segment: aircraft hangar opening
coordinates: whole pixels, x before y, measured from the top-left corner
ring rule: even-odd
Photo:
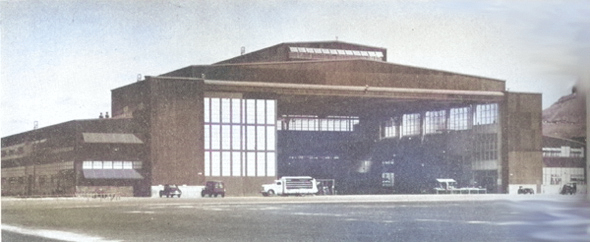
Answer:
[[[276,118],[276,166],[276,176],[311,176],[316,178],[336,180],[337,191],[342,194],[409,193],[426,193],[431,191],[437,178],[453,178],[463,184],[485,188],[490,192],[497,192],[499,174],[500,170],[497,162],[499,155],[499,118],[498,105],[504,97],[502,92],[439,90],[420,90],[416,89],[362,86],[333,86],[309,84],[303,85],[247,82],[227,84],[216,81],[204,81],[210,85],[220,84],[215,90],[222,91],[240,90],[244,98],[252,100],[267,100],[255,105],[267,105],[269,100],[277,107],[272,109]],[[217,105],[224,106],[221,98],[218,104],[214,104],[210,109],[218,109]],[[240,108],[231,109],[228,99],[227,110],[244,110]],[[249,144],[258,141],[253,139]]]

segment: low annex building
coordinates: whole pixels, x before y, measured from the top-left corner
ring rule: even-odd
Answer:
[[[92,194],[99,192],[118,194],[122,196],[138,196],[147,194],[149,187],[145,183],[145,178],[148,174],[149,164],[145,163],[147,156],[145,145],[140,135],[132,132],[133,124],[131,119],[95,119],[71,121],[2,138],[2,196],[9,196],[19,195],[24,196],[64,196]]]
[[[17,180],[26,177],[25,186],[39,187],[39,177],[31,169],[39,170],[44,165],[65,162],[63,167],[75,177],[68,189],[81,193],[81,187],[131,187],[135,196],[155,196],[162,184],[178,184],[190,191],[197,191],[208,179],[225,181],[228,196],[259,194],[261,185],[282,176],[310,176],[321,179],[334,179],[336,192],[342,194],[409,193],[429,193],[437,178],[453,178],[462,186],[484,187],[491,193],[508,193],[525,184],[540,188],[542,180],[541,94],[506,92],[505,81],[494,79],[401,65],[387,62],[387,49],[335,41],[315,42],[283,43],[210,65],[189,66],[158,76],[149,76],[142,80],[112,90],[112,118],[71,122],[75,123],[107,122],[95,131],[79,129],[68,135],[47,133],[48,127],[2,138],[2,178]],[[107,139],[104,151],[88,157],[85,149],[74,149],[76,156],[38,160],[35,153],[24,154],[17,160],[8,154],[18,146],[35,139],[76,141],[86,147],[85,140]],[[93,161],[102,161],[103,170],[115,161],[131,161],[133,174],[111,173],[104,175],[92,166],[93,172],[85,171]],[[114,156],[114,148],[121,139],[134,140],[134,144],[125,143],[135,156]],[[110,123],[126,122],[122,130],[112,130]],[[41,190],[25,189],[23,194],[37,194]]]

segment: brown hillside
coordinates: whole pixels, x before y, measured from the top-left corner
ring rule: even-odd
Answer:
[[[579,140],[584,140],[586,131],[586,96],[576,92],[571,94],[563,97],[551,106],[543,111],[542,115],[543,123],[543,135],[548,136],[556,137]]]

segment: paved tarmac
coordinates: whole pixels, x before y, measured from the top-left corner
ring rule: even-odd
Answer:
[[[572,201],[585,200],[584,195],[546,195],[540,194],[530,195],[498,194],[397,194],[393,195],[389,194],[383,195],[349,195],[305,196],[280,196],[268,197],[258,196],[218,198],[200,197],[195,198],[189,197],[173,198],[120,197],[115,199],[109,198],[64,197],[26,198],[6,197],[2,197],[0,201],[8,203],[14,202],[19,203],[23,202],[28,203],[43,202],[43,203],[75,201],[98,202],[150,201],[159,201],[169,199],[176,201],[201,201],[205,202],[218,201],[214,199],[223,199],[229,202],[237,200],[241,201],[260,202],[278,202],[299,203],[303,202],[318,203],[347,202],[442,202],[465,201],[492,201],[505,200],[512,201],[535,200],[560,201]]]
[[[61,241],[380,241],[555,241],[556,236],[562,241],[590,241],[590,211],[581,196],[514,195],[496,194],[448,195],[378,195],[343,196],[273,197],[238,197],[189,199],[167,198],[123,198],[119,200],[74,198],[53,198],[31,199],[2,198],[2,228],[10,237],[3,236],[3,241],[29,241],[26,236],[34,236]]]

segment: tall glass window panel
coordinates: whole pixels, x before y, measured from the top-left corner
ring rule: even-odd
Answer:
[[[327,126],[328,128],[328,123],[327,125],[328,119],[321,119],[319,125],[320,131],[328,131]]]
[[[211,149],[215,150],[219,150],[220,148],[221,134],[220,125],[211,125]]]
[[[338,119],[331,119],[332,127],[330,130],[333,131],[340,131],[340,120]]]
[[[402,127],[401,131],[403,136],[409,136],[416,135],[420,134],[420,114],[404,114],[402,117]]]
[[[255,150],[256,148],[256,126],[246,126],[246,131],[247,131],[246,135],[247,143],[246,141],[247,150]]]
[[[221,156],[220,152],[212,152],[211,163],[211,176],[220,176],[221,174],[221,166],[220,168],[221,162]]]
[[[265,126],[257,126],[257,139],[256,137],[257,150],[265,150],[266,146],[266,139],[265,130],[266,132]]]
[[[255,124],[256,122],[256,104],[255,100],[249,99],[247,99],[246,102],[246,114],[245,112],[246,119],[246,123],[249,124]]]
[[[449,119],[449,129],[454,130],[465,130],[469,129],[469,123],[468,125],[470,108],[468,107],[465,107],[461,108],[454,108],[450,110]]]
[[[346,119],[342,119],[340,120],[341,124],[340,131],[349,131],[350,129],[350,120]]]
[[[211,152],[205,152],[204,159],[204,170],[205,176],[211,176]]]
[[[205,125],[204,130],[204,146],[206,150],[211,149],[211,145],[210,132],[211,126],[209,125]]]
[[[205,176],[274,176],[276,163],[275,159],[269,160],[269,156],[275,157],[276,141],[276,100],[214,98],[204,98],[206,117],[204,130],[205,162]],[[319,120],[311,115],[298,119],[300,125],[314,128],[318,128]],[[274,163],[267,165],[267,160]],[[271,168],[271,172],[266,171]],[[310,124],[314,122],[318,124]]]
[[[241,158],[241,164],[242,170],[241,172],[242,176],[247,176],[247,171],[246,173],[247,165],[247,154],[244,152],[240,152]]]
[[[256,156],[255,152],[247,152],[246,163],[247,161],[247,166],[246,168],[247,172],[247,176],[252,177],[256,176]]]
[[[257,152],[257,158],[256,156],[257,166],[257,176],[266,176],[266,153],[264,152]]]
[[[210,109],[211,115],[211,122],[214,123],[219,123],[220,121],[220,98],[211,98],[211,107],[210,105],[211,111]]]
[[[204,98],[204,122],[206,123],[210,123],[210,112],[211,114],[210,105],[210,98]]]
[[[242,139],[241,130],[241,126],[239,125],[232,125],[231,128],[232,146],[232,150],[240,150],[241,148]]]
[[[299,119],[299,120],[301,124],[301,130],[306,131],[310,130],[309,129],[309,120],[306,118],[303,118]]]
[[[222,176],[231,176],[231,157],[230,152],[222,152],[222,158],[221,162],[222,172]]]
[[[440,130],[444,130],[446,126],[445,125],[446,116],[445,115],[445,110],[441,110],[439,111],[432,111],[426,112],[424,120],[424,130],[425,134],[431,134],[436,133]]]
[[[222,132],[221,133],[221,141],[222,147],[221,147],[223,150],[227,150],[231,149],[231,137],[232,139],[231,132],[231,126],[229,125],[222,125],[221,128]]]
[[[241,176],[241,169],[242,171],[241,162],[241,153],[239,152],[232,152],[232,158],[231,156],[232,164],[232,176]]]
[[[498,105],[495,103],[491,104],[488,104],[476,105],[474,119],[474,125],[480,125],[493,124],[497,122],[497,113]]]
[[[266,100],[266,123],[269,124],[275,124],[276,122],[276,116],[275,107],[276,101],[274,100]]]
[[[484,134],[477,136],[477,138],[475,146],[475,160],[497,160],[497,135],[495,134]]]
[[[232,115],[231,113],[232,119],[232,123],[237,124],[241,123],[241,115],[242,111],[241,100],[239,99],[233,99],[231,100],[232,106]]]
[[[256,123],[259,124],[266,124],[266,100],[256,100]]]
[[[225,98],[221,99],[221,122],[224,123],[230,123],[231,119],[231,103],[229,98]]]
[[[293,129],[296,130],[303,130],[303,120],[300,118],[297,118],[290,120],[293,121]]]
[[[348,119],[347,122],[346,131],[353,131],[354,127],[354,125],[353,120]]]
[[[395,137],[397,136],[395,123],[393,119],[391,119],[386,121],[385,120],[383,127],[383,133],[384,137]]]

